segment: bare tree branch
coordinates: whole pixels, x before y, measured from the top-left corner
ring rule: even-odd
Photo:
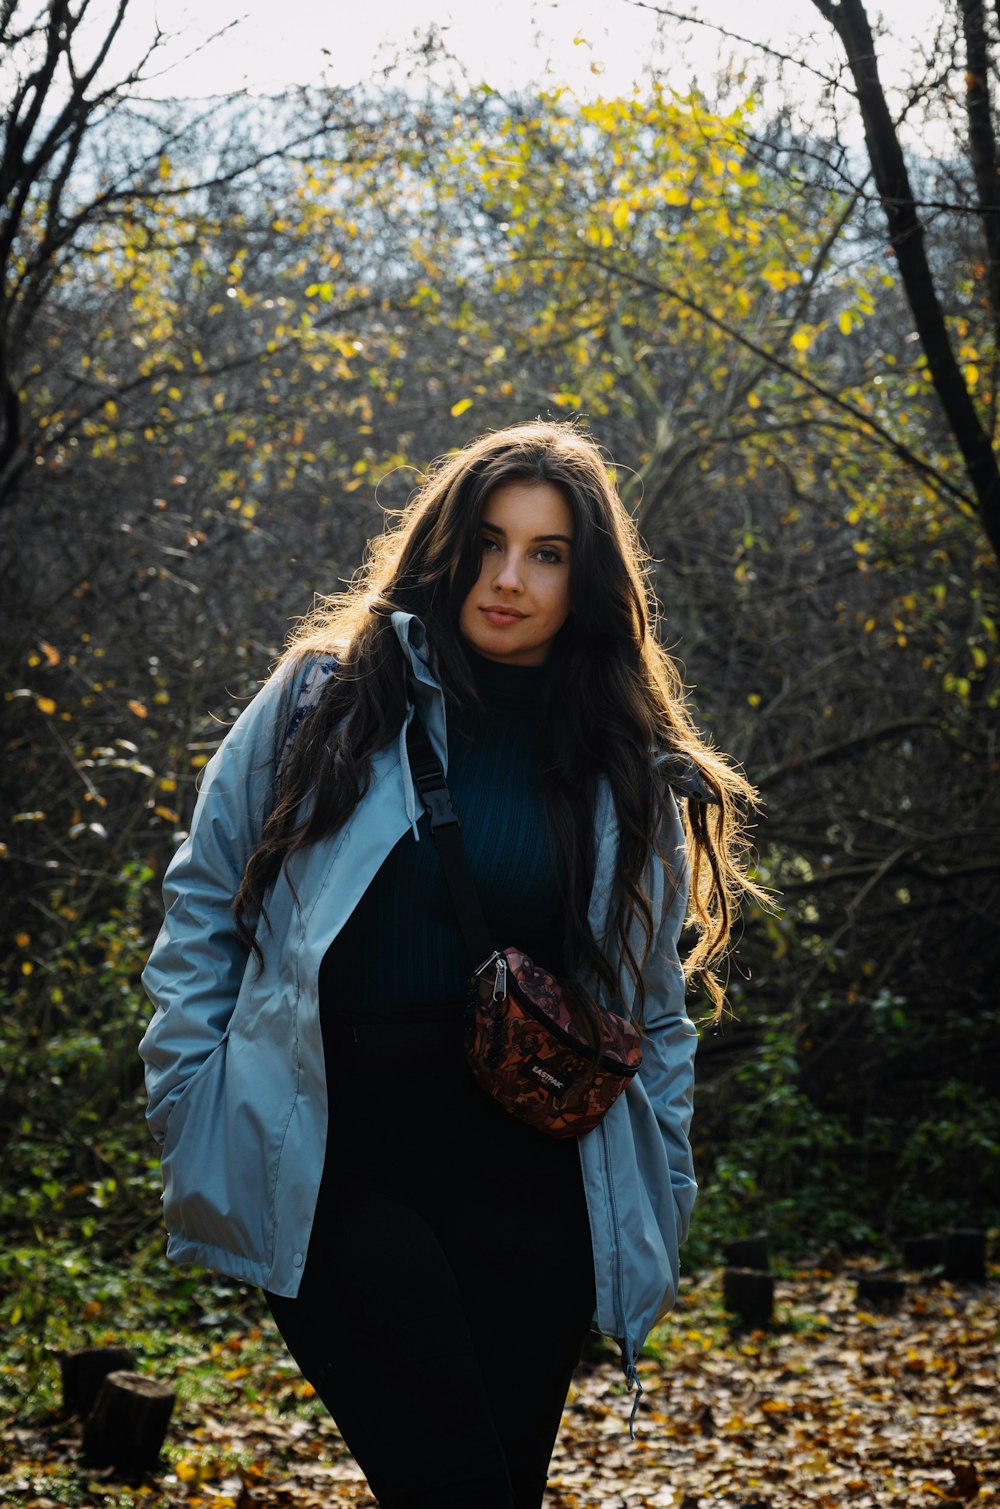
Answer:
[[[795,56],[740,34],[701,16],[679,11],[671,7],[653,3],[649,0],[628,0],[635,8],[644,9],[682,23],[693,24],[713,32],[726,39],[751,48],[782,63],[786,63],[818,79],[830,90],[846,88],[838,77],[827,74]]]
[[[571,264],[584,262],[608,272],[638,288],[657,293],[678,303],[696,313],[739,345],[767,363],[771,368],[792,378],[802,387],[853,418],[862,434],[876,437],[913,470],[929,481],[936,491],[963,511],[975,508],[975,497],[896,437],[877,420],[840,395],[825,387],[802,370],[748,336],[675,287],[630,268],[624,268],[593,254],[569,253],[558,257],[546,255],[545,261],[559,261]],[[535,255],[522,259],[528,261],[540,260]]]

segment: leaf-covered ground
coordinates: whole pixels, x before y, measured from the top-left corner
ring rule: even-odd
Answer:
[[[717,1275],[685,1284],[678,1310],[658,1332],[640,1368],[644,1389],[636,1443],[627,1438],[628,1400],[613,1357],[599,1354],[581,1367],[568,1403],[550,1477],[550,1509],[619,1509],[636,1504],[656,1509],[854,1509],[1000,1505],[1000,1381],[998,1377],[997,1282],[963,1288],[913,1276],[899,1310],[881,1314],[859,1308],[850,1277],[813,1269],[788,1274],[776,1283],[776,1323],[769,1331],[731,1334],[720,1306]],[[79,1457],[79,1426],[36,1397],[6,1420],[0,1452],[0,1501],[20,1509],[278,1509],[326,1509],[335,1503],[369,1509],[374,1503],[334,1428],[281,1352],[273,1330],[252,1326],[198,1345],[189,1335],[98,1336],[99,1342],[128,1341],[143,1355],[142,1368],[177,1387],[178,1401],[160,1476],[139,1486],[125,1486],[108,1473],[89,1470]],[[391,1359],[386,1359],[373,1381],[387,1410],[406,1406],[393,1396]]]

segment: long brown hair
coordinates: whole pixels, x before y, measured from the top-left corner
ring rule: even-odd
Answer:
[[[609,781],[620,833],[607,949],[616,952],[637,986],[639,1020],[644,1006],[641,965],[652,944],[654,921],[643,881],[651,857],[671,866],[656,847],[668,797],[652,756],[657,752],[687,757],[714,800],[682,802],[691,885],[688,917],[696,938],[684,961],[685,976],[700,980],[718,1014],[724,998],[714,970],[725,952],[740,896],[762,894],[747,873],[744,814],[755,806],[755,792],[740,772],[709,746],[690,715],[678,669],[655,638],[656,610],[643,549],[596,442],[574,423],[532,422],[485,435],[434,464],[394,525],[370,544],[366,562],[346,593],[322,600],[292,634],[281,663],[334,654],[338,663],[315,710],[304,720],[282,768],[276,800],[261,842],[250,857],[233,908],[241,935],[259,958],[262,948],[249,925],[289,856],[341,829],[368,788],[373,754],[399,735],[407,705],[404,656],[389,617],[396,610],[415,614],[424,625],[436,673],[447,698],[472,706],[478,700],[457,626],[459,609],[480,574],[482,512],[493,490],[507,481],[545,482],[559,490],[571,508],[575,524],[570,582],[571,612],[553,645],[545,717],[547,799],[564,868],[565,961],[579,975],[593,971],[615,999],[620,997],[620,973],[587,924],[595,857],[594,808],[600,774]]]

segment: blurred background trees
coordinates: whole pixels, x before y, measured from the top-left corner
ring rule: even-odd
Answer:
[[[190,815],[198,772],[315,592],[335,591],[432,457],[484,429],[539,415],[582,416],[605,445],[651,552],[665,635],[684,665],[703,724],[744,763],[767,803],[758,834],[761,876],[781,894],[774,916],[749,915],[729,989],[735,1019],[705,1036],[699,1123],[703,1244],[768,1222],[784,1244],[864,1242],[933,1222],[996,1220],[1000,1169],[998,1050],[997,574],[995,549],[996,189],[989,176],[996,17],[967,0],[942,0],[943,61],[932,79],[914,67],[913,98],[936,124],[933,147],[901,150],[905,180],[884,171],[886,121],[866,105],[869,157],[843,137],[854,96],[822,134],[756,102],[739,78],[681,97],[656,80],[629,98],[577,98],[566,90],[308,89],[280,99],[153,100],[147,83],[157,51],[109,73],[128,0],[92,19],[85,1],[20,2],[0,10],[5,107],[0,165],[0,519],[5,604],[2,864],[5,966],[0,1094],[5,1220],[161,1250],[135,1046],[147,1014],[137,976],[158,921],[158,879]],[[843,30],[847,75],[864,98],[857,46]],[[836,24],[862,7],[816,5]]]

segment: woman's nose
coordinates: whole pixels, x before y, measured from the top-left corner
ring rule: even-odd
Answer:
[[[498,562],[493,579],[495,586],[505,590],[518,591],[523,589],[523,585],[520,565],[517,557],[512,551],[504,555]]]

